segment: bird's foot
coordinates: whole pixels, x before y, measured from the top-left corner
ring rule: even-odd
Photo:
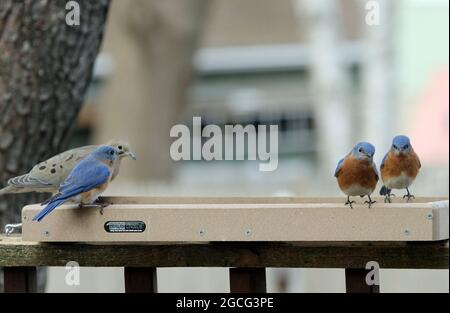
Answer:
[[[407,202],[411,201],[409,200],[411,199],[415,199],[415,196],[409,193],[405,195],[404,194],[403,199],[407,198]]]
[[[97,204],[101,205],[99,204],[108,203],[106,202],[104,197],[97,197],[99,198],[95,199],[94,203]]]
[[[368,204],[368,207],[371,208],[372,204],[376,203],[376,201],[370,199],[366,201],[363,203]]]
[[[103,215],[104,209],[106,207],[110,205],[110,203],[103,202],[99,203],[97,202],[96,204],[99,208],[100,206],[100,214]]]
[[[99,211],[102,216],[103,214],[103,209],[108,206],[112,204],[108,202],[105,202],[103,198],[97,198],[94,202],[95,205],[99,207],[100,207],[100,211]]]
[[[391,197],[395,197],[395,194],[390,193],[392,194],[387,194],[384,199],[384,202],[387,203],[391,203],[392,201]]]
[[[352,210],[353,208],[352,204],[356,202],[357,201],[353,201],[347,200],[345,203],[345,205],[349,205],[349,206]]]

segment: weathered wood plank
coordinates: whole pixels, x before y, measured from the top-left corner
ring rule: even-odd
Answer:
[[[36,271],[36,267],[4,267],[4,293],[35,293],[37,289]]]
[[[153,267],[125,267],[124,271],[125,285],[125,293],[157,293],[157,269]]]
[[[266,293],[266,268],[230,268],[229,272],[230,286],[230,293]]]
[[[24,241],[19,237],[8,237],[0,236],[0,267],[17,266],[65,266],[67,262],[72,260],[76,261],[82,266],[153,267],[293,267],[316,268],[365,268],[367,261],[377,261],[381,268],[414,268],[447,269],[449,265],[449,248],[448,241],[407,243],[401,242],[384,242],[380,243],[360,242],[256,242],[250,243],[240,242],[196,243],[124,244],[43,243]]]
[[[346,270],[345,268],[346,290],[347,293],[379,293],[379,285],[368,285],[366,282],[366,276],[369,271],[364,268],[347,268]]]

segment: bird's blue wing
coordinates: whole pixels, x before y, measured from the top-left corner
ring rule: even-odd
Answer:
[[[90,190],[106,182],[110,175],[110,170],[105,164],[99,161],[88,158],[80,162],[71,172],[65,181],[61,185],[58,194],[57,194],[45,202],[46,207],[39,212],[33,219],[35,221],[40,221],[49,214],[56,208],[71,198],[79,194]]]
[[[340,160],[339,161],[335,170],[334,176],[337,177],[337,175],[342,166],[343,162],[344,162],[344,158]]]
[[[383,158],[380,166],[381,170],[384,166],[384,164],[389,152],[387,153],[386,154]]]
[[[108,167],[103,163],[99,161],[90,159],[85,159],[85,161],[80,162],[71,172],[66,180],[62,184],[59,190],[59,194],[65,198],[72,197],[80,193],[88,191],[106,182],[110,175],[110,171]]]

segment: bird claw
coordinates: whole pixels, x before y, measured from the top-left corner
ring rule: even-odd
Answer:
[[[352,210],[353,208],[352,204],[356,202],[357,201],[347,201],[346,200],[345,205],[349,205],[349,206]]]
[[[403,199],[407,198],[407,202],[409,202],[411,198],[414,199],[415,199],[415,196],[411,194],[407,194],[403,196]]]
[[[103,202],[101,203],[96,203],[96,205],[100,207],[100,214],[103,215],[104,208],[110,205],[110,203]]]
[[[395,197],[396,195],[391,193],[391,194],[386,195],[384,199],[384,202],[387,203],[391,203],[392,201],[391,197]]]
[[[110,203],[104,202],[99,202],[97,199],[93,204],[85,205],[84,205],[80,203],[78,206],[80,209],[86,206],[89,207],[99,207],[100,209],[100,214],[103,215],[103,209],[108,206],[110,205]]]
[[[95,205],[99,206],[100,208],[100,214],[103,215],[103,209],[108,206],[112,204],[111,203],[105,202],[104,202],[99,198],[95,200]]]
[[[368,207],[371,208],[372,204],[376,203],[376,201],[370,200],[368,201],[363,202],[366,204],[368,204]]]

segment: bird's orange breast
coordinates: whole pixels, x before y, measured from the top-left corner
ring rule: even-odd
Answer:
[[[92,189],[88,191],[81,194],[81,202],[84,203],[92,203],[101,193],[105,191],[108,186],[112,176],[112,172],[110,169],[110,173],[108,178],[106,182],[100,185],[99,185]]]
[[[375,171],[371,163],[367,160],[358,160],[351,155],[344,160],[341,168],[337,176],[338,183],[341,190],[345,190],[349,188],[355,184],[359,184],[361,187],[371,189],[372,191],[375,189],[378,179],[377,173]]]
[[[397,177],[404,173],[408,176],[414,179],[417,175],[420,167],[420,163],[419,159],[417,155],[413,150],[409,154],[396,154],[389,152],[381,169],[381,174],[383,181],[390,179],[392,177]]]

